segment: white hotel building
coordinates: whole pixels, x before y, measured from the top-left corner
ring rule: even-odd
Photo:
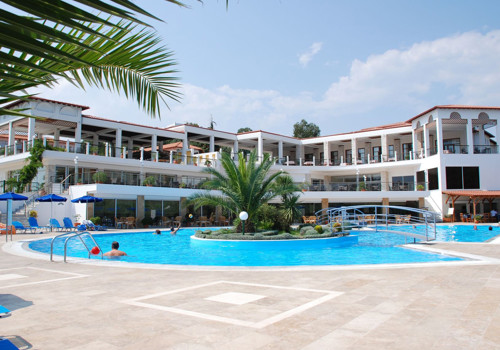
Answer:
[[[41,139],[55,149],[43,152],[43,164],[32,187],[41,184],[49,192],[60,193],[71,198],[86,194],[104,198],[103,202],[88,206],[67,204],[58,207],[55,217],[74,216],[75,210],[84,217],[98,216],[105,217],[111,225],[115,217],[134,216],[140,219],[146,216],[169,217],[185,214],[189,209],[182,205],[183,201],[198,189],[200,182],[207,176],[201,171],[207,166],[218,167],[219,151],[222,147],[235,155],[240,151],[256,149],[259,157],[268,152],[275,160],[274,171],[285,170],[305,189],[300,200],[305,215],[314,215],[315,211],[328,207],[361,204],[399,205],[429,209],[444,216],[454,204],[456,213],[473,212],[473,202],[479,214],[499,207],[499,197],[472,201],[470,196],[456,196],[462,191],[472,190],[491,191],[500,190],[500,156],[498,146],[500,107],[460,106],[436,106],[404,122],[346,133],[303,139],[261,131],[254,131],[238,134],[187,125],[177,125],[159,128],[105,119],[85,114],[86,106],[33,97],[29,102],[21,101],[11,104],[9,108],[25,108],[25,113],[41,118],[26,118],[0,115],[0,181],[16,177],[19,170],[24,166],[34,139]],[[106,172],[104,183],[95,183],[95,172]],[[206,148],[205,154],[199,147],[187,147],[193,143]],[[174,140],[180,141],[178,148],[169,147]],[[145,178],[153,182],[153,186],[144,186]],[[453,202],[445,191],[454,191]],[[44,211],[43,204],[38,204],[37,211]],[[38,219],[44,224],[47,213]],[[205,208],[204,216],[213,209]]]

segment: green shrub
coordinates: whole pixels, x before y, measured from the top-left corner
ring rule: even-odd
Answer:
[[[95,225],[100,225],[101,223],[101,218],[98,216],[90,218],[90,221]]]
[[[316,232],[321,233],[319,234],[323,233],[323,227],[320,225],[316,225],[314,228]]]

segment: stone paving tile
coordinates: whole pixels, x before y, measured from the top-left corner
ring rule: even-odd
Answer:
[[[0,319],[0,333],[19,337],[31,343],[34,349],[242,349],[494,349],[500,349],[500,265],[434,266],[386,269],[382,266],[374,269],[287,271],[192,271],[160,270],[54,263],[11,255],[0,250],[0,273],[26,274],[31,281],[40,282],[62,276],[61,272],[82,274],[88,277],[22,286],[1,288],[10,279],[0,283],[0,305],[16,307],[11,317]],[[125,304],[125,300],[211,283],[226,281],[344,292],[340,296],[261,329],[239,326],[148,308]],[[219,284],[205,290],[195,289],[143,302],[171,303],[189,309],[199,310],[240,319],[258,320],[307,302],[320,294],[277,288],[232,284]],[[500,259],[500,245],[476,244],[434,244],[433,248],[448,249]],[[267,296],[243,307],[204,300],[208,296],[234,291]],[[31,266],[52,271],[34,270]]]

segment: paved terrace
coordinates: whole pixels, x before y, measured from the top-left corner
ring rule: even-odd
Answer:
[[[0,251],[0,303],[13,311],[11,317],[0,318],[0,335],[7,336],[19,347],[25,349],[111,350],[118,349],[417,349],[500,349],[500,244],[437,243],[429,246],[434,249],[441,249],[483,256],[486,260],[461,263],[420,264],[416,266],[341,267],[328,269],[304,270],[188,270],[125,268],[77,263],[54,263],[10,254],[4,251],[10,244],[3,243],[5,249]],[[41,235],[16,235],[15,240],[34,238]]]

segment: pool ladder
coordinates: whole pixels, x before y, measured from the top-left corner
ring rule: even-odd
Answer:
[[[50,257],[50,261],[54,261],[53,258],[53,246],[56,239],[59,238],[66,237],[64,244],[64,262],[67,262],[67,245],[69,240],[73,238],[78,237],[87,250],[88,252],[88,258],[90,259],[92,246],[90,249],[82,238],[83,235],[88,235],[92,240],[95,246],[99,248],[101,259],[103,259],[103,254],[102,250],[90,232],[86,231],[82,232],[68,232],[58,235],[53,238],[51,242]]]

